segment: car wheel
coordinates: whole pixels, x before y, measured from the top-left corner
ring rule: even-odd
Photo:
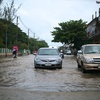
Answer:
[[[58,69],[62,69],[62,64],[59,68],[58,66]]]
[[[36,69],[37,69],[37,67],[33,67]]]
[[[86,73],[86,70],[83,64],[82,63],[82,67],[81,68],[83,73]]]
[[[62,69],[62,67],[60,67],[57,69]]]
[[[82,68],[81,67],[77,61],[77,64],[78,68]]]
[[[77,67],[80,68],[81,68],[81,67],[78,62],[78,59],[77,62]]]
[[[37,69],[37,66],[34,65],[34,68]]]
[[[59,68],[62,69],[62,66]]]

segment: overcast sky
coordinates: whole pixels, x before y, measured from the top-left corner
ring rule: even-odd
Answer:
[[[17,13],[17,14],[20,18],[22,21],[19,20],[19,25],[18,25],[24,32],[28,33],[27,30],[28,32],[27,28],[31,30],[29,33],[30,37],[33,37],[34,35],[33,33],[35,33],[35,37],[46,41],[47,42],[49,46],[60,46],[63,44],[59,43],[53,43],[50,41],[54,39],[53,38],[51,34],[51,31],[54,31],[54,28],[52,27],[57,27],[58,25],[58,23],[65,22],[72,20],[77,20],[82,19],[83,21],[87,21],[89,23],[92,19],[92,14],[96,15],[95,14],[95,11],[97,11],[97,15],[98,17],[98,12],[100,5],[100,4],[96,4],[96,0],[15,0],[15,4],[16,8],[21,4],[21,6]],[[6,3],[10,3],[12,0],[4,0],[4,4],[7,1],[9,1]],[[24,24],[24,25],[21,23],[23,22]]]

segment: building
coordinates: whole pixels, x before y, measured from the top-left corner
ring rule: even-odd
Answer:
[[[90,23],[88,23],[87,28],[87,35],[90,41],[91,39],[92,43],[100,43],[100,7],[99,10],[99,16],[97,17],[95,13],[95,19],[94,17]]]

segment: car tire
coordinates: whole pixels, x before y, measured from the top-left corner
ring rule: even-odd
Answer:
[[[82,68],[81,67],[77,61],[77,64],[78,68]]]
[[[62,69],[62,67],[60,67],[57,69]]]
[[[62,66],[59,68],[62,69]]]
[[[37,67],[33,67],[36,69],[37,69]]]
[[[86,70],[83,64],[82,65],[81,69],[83,73],[86,73]]]
[[[34,68],[37,69],[37,66],[34,65]]]
[[[62,69],[62,64],[59,68],[58,66],[58,69]]]

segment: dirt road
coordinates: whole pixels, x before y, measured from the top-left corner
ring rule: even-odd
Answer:
[[[77,68],[77,64],[74,56],[70,55],[66,55],[64,59],[63,60],[63,64],[62,69],[46,70],[48,69],[35,69],[33,59],[34,61],[34,55],[27,55],[29,56],[25,56],[19,57],[16,59],[11,58],[7,59],[0,60],[0,100],[99,100],[100,96],[100,73],[98,72],[90,72],[86,74],[84,74],[79,70]]]

